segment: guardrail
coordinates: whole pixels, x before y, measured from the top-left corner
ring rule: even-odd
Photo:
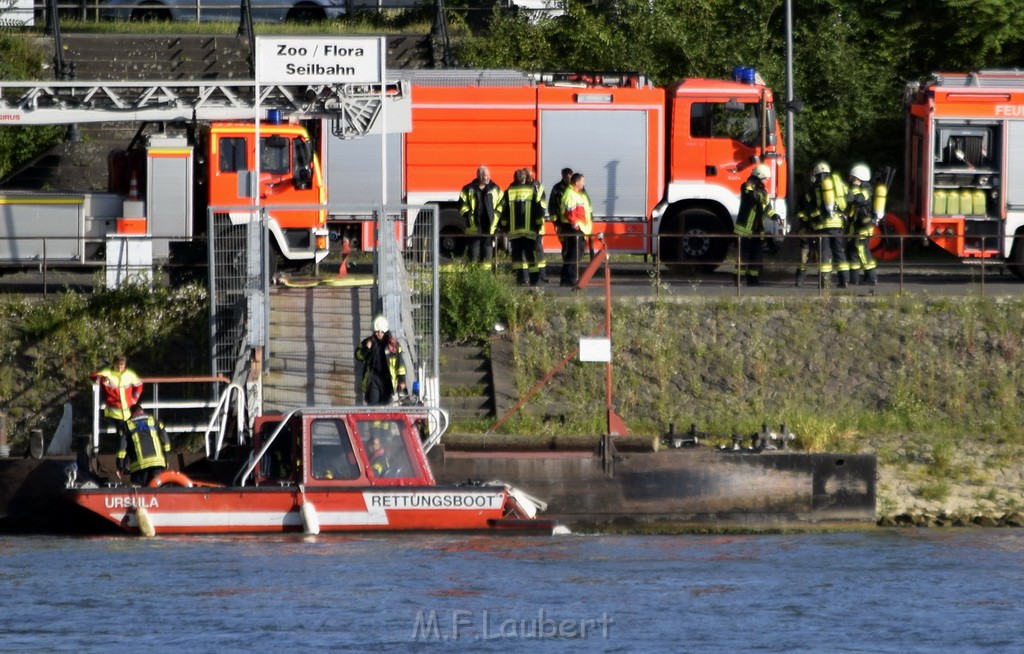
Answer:
[[[103,0],[65,0],[52,3],[45,0],[13,0],[9,8],[0,9],[0,19],[12,25],[32,25],[45,26],[48,20],[48,13],[53,6],[62,18],[70,18],[86,21],[143,19],[144,15],[156,18],[169,7],[173,7],[177,15],[182,15],[182,22],[225,21],[240,20],[242,1],[236,0],[230,3],[199,0],[167,0],[108,3]],[[433,0],[346,0],[335,3],[325,1],[314,3],[349,16],[357,13],[434,8]],[[260,11],[283,15],[300,6],[316,9],[311,3],[298,0],[249,0],[254,20],[260,20]],[[133,11],[139,12],[136,17],[131,16]]]
[[[227,378],[220,376],[193,376],[189,377],[146,377],[141,380],[152,399],[140,402],[143,408],[159,421],[163,422],[168,433],[205,433],[204,438],[209,444],[209,435],[221,415],[218,444],[222,444],[224,434],[228,427],[227,415],[230,407],[223,399],[231,385]],[[101,415],[106,406],[102,401],[100,383],[93,383],[92,447],[98,450],[100,443],[100,434],[116,434],[113,428],[101,428]],[[239,435],[243,418],[241,410],[237,409]],[[200,421],[196,417],[204,412],[209,412],[209,419]],[[206,393],[200,392],[204,386],[208,388]],[[207,395],[201,399],[194,396]]]
[[[902,294],[910,280],[925,275],[941,283],[955,282],[980,286],[980,293],[984,296],[986,284],[993,281],[1005,281],[1013,269],[1013,264],[1000,258],[976,258],[967,263],[931,244],[921,235],[894,235],[885,235],[885,255],[877,258],[877,271],[891,289],[892,282],[897,283],[896,291]],[[740,236],[730,234],[701,234],[710,241],[727,241],[728,254],[720,264],[711,264],[699,261],[662,261],[660,244],[663,239],[679,238],[682,234],[661,234],[645,236],[654,254],[642,254],[615,249],[615,236],[610,237],[610,265],[614,283],[634,273],[654,285],[693,284],[724,280],[723,273],[730,273],[737,295],[743,293],[742,270],[744,264],[739,255]],[[811,257],[807,267],[805,290],[816,288],[822,293],[837,286],[820,273],[817,256],[825,236],[813,234],[791,234],[775,238],[778,242],[765,255],[762,265],[763,275],[777,286],[780,279],[793,286],[799,259],[799,241],[811,241]],[[465,245],[476,235],[443,234],[442,244],[449,252],[448,261],[464,261]],[[509,269],[510,259],[502,238],[498,235],[493,257],[488,263],[495,271],[504,272]],[[546,265],[548,279],[557,281],[562,262],[559,253],[550,251],[552,241],[549,235],[547,242]],[[586,252],[580,264],[580,273],[591,257]],[[631,234],[634,244],[638,240]]]
[[[109,239],[47,236],[17,237],[0,237],[0,287],[8,292],[47,293],[68,289],[87,290],[104,285],[103,272],[105,263],[99,254],[93,259],[54,257],[48,253],[68,250],[68,241],[100,247],[108,243]],[[921,235],[886,235],[888,258],[878,260],[878,272],[888,283],[897,282],[901,293],[908,277],[925,274],[945,283],[951,281],[979,285],[984,295],[987,282],[1006,279],[1012,263],[999,259],[981,257],[967,264],[933,245],[928,245]],[[647,236],[655,254],[644,255],[616,250],[613,236],[610,252],[610,266],[614,281],[620,280],[624,274],[635,273],[656,284],[695,283],[713,278],[721,280],[723,271],[734,273],[738,294],[740,277],[736,276],[739,237],[729,234],[720,235],[706,234],[703,238],[729,241],[729,253],[711,277],[701,262],[662,262],[659,252],[661,239],[680,237],[675,233]],[[790,235],[779,237],[781,243],[776,254],[766,254],[763,266],[765,275],[776,280],[784,273],[791,283],[797,264],[798,240],[812,240],[812,254],[818,251],[817,243],[824,237],[814,235]],[[170,278],[207,280],[206,271],[195,264],[181,264],[171,261],[155,259],[153,274],[154,283],[162,283],[164,273]],[[440,259],[446,263],[463,261],[464,246],[472,236],[442,234],[442,248],[448,250]],[[496,271],[505,272],[509,269],[510,259],[506,248],[497,247],[490,263]],[[548,277],[556,282],[562,261],[559,252],[549,250],[546,255]],[[822,289],[827,288],[813,259],[808,267],[807,288],[813,288],[818,278]],[[334,257],[320,264],[322,270],[336,270],[334,262],[340,261],[342,244],[333,243]],[[11,260],[10,253],[30,249],[38,255]],[[139,236],[129,238],[147,238],[156,243],[171,239]],[[18,270],[29,275],[16,276],[9,274]],[[205,251],[206,245],[197,242],[198,249]],[[590,260],[585,256],[581,266]]]

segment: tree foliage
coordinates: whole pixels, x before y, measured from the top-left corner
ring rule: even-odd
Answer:
[[[840,166],[862,159],[874,165],[902,165],[903,95],[906,82],[936,72],[1024,66],[1024,0],[792,0],[794,68],[794,95],[804,102],[804,111],[795,117],[796,167],[805,169],[822,157]],[[567,15],[554,19],[529,17],[520,13],[496,11],[486,31],[463,41],[457,55],[463,66],[540,70],[634,71],[647,74],[656,84],[666,85],[682,77],[727,77],[734,65],[753,65],[781,99],[786,96],[785,0],[567,0]]]
[[[60,140],[64,130],[64,126],[29,127],[4,126],[0,128],[0,177],[5,176],[20,164]],[[20,34],[0,32],[0,80],[15,80],[41,79],[43,74],[43,56],[30,41]]]

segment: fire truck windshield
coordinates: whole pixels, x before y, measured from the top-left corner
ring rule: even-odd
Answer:
[[[278,135],[274,135],[266,138],[261,138],[260,168],[262,172],[278,174],[288,174],[291,172],[290,161],[290,154],[288,144],[288,139]]]

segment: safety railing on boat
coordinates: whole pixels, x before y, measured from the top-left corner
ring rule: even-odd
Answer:
[[[229,430],[233,398],[236,435],[239,443],[244,441],[244,389],[222,376],[192,376],[188,377],[151,377],[141,378],[145,389],[141,407],[163,424],[168,434],[203,433],[208,455],[210,446],[210,435],[216,427],[218,449],[223,443],[224,435]],[[100,434],[115,434],[115,428],[101,425],[101,418],[106,406],[102,399],[100,383],[93,383],[93,397],[92,446],[99,449]]]

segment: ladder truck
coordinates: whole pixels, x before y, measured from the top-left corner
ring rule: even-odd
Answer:
[[[404,84],[258,85],[253,82],[0,82],[0,124],[21,126],[112,122],[141,124],[130,146],[108,158],[108,191],[0,191],[0,267],[101,266],[108,238],[129,235],[150,236],[153,258],[188,264],[202,264],[207,250],[201,244],[215,213],[227,217],[232,225],[250,221],[257,207],[265,211],[275,262],[297,266],[324,259],[329,249],[326,221],[327,187],[309,131],[297,119],[324,119],[338,137],[350,138],[370,132],[383,103],[404,98]],[[257,120],[257,114],[265,108],[268,117]]]

